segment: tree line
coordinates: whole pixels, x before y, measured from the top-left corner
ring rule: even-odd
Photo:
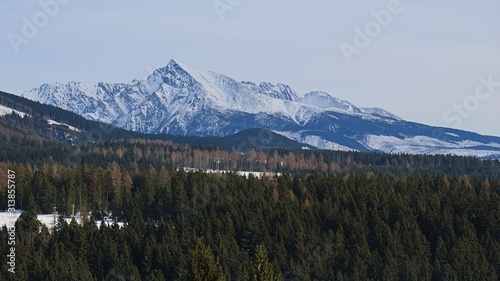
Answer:
[[[394,175],[354,174],[334,175],[318,173],[292,177],[286,174],[280,177],[246,178],[234,174],[222,175],[150,169],[141,171],[127,178],[120,166],[106,168],[78,166],[62,171],[39,169],[25,179],[35,185],[30,187],[33,192],[23,209],[27,210],[16,223],[19,280],[281,280],[497,280],[500,268],[500,215],[499,180],[479,177],[435,175]],[[106,209],[120,215],[126,223],[125,227],[97,225],[92,218],[81,225],[61,220],[52,232],[35,221],[35,212],[51,205],[62,193],[75,199],[60,199],[68,205],[78,199],[78,193],[70,193],[70,185],[81,187],[87,198],[79,207],[94,211]],[[0,233],[2,253],[7,251],[7,231],[4,227]],[[36,190],[52,185],[54,199],[43,197],[52,193]],[[102,183],[93,178],[92,171],[102,177]],[[0,261],[5,268],[6,255],[1,255]],[[68,207],[61,206],[61,212],[68,212]],[[118,169],[119,173],[112,175],[112,169]],[[112,188],[120,186],[116,194]]]

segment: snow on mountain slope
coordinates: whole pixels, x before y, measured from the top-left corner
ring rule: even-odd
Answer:
[[[290,139],[298,141],[302,143],[308,144],[314,147],[321,149],[333,150],[346,151],[357,151],[357,150],[334,142],[326,140],[318,136],[314,135],[309,135],[295,132],[291,132],[273,131],[276,133],[284,136]]]
[[[213,135],[225,136],[250,128],[262,128],[272,130],[298,141],[326,149],[393,152],[398,153],[446,153],[486,157],[500,153],[500,138],[483,136],[467,132],[443,128],[437,128],[405,121],[391,113],[379,108],[360,108],[347,101],[336,98],[325,92],[317,91],[299,95],[287,85],[266,83],[238,82],[227,76],[213,72],[200,70],[190,65],[171,60],[165,67],[158,68],[144,80],[134,80],[129,83],[105,83],[101,82],[96,85],[76,82],[47,84],[24,93],[23,97],[69,110],[90,119],[112,124],[119,127],[146,133],[165,133],[202,136]],[[475,145],[460,145],[469,142]]]
[[[332,96],[325,92],[317,91],[308,93],[297,101],[301,102],[305,104],[313,105],[320,108],[327,109],[335,110],[339,110],[343,111],[347,113],[362,113],[362,111],[354,105],[344,100],[341,100]]]
[[[381,136],[369,135],[365,137],[365,142],[367,146],[376,150],[392,153],[408,153],[408,151],[418,154],[451,154],[463,156],[471,156],[486,157],[490,155],[498,154],[499,150],[498,144],[490,144],[490,145],[477,142],[465,141],[454,143],[441,140],[425,136],[415,136],[401,139],[393,136]],[[477,147],[483,147],[480,149]]]
[[[362,112],[364,112],[368,114],[375,115],[382,117],[390,118],[398,120],[402,120],[400,117],[385,110],[377,107],[372,108],[362,107],[364,108],[360,108]]]
[[[71,130],[73,131],[80,132],[81,132],[81,130],[73,126],[63,123],[58,122],[50,119],[48,119],[47,122],[50,125],[54,125],[66,127]]]
[[[26,116],[31,116],[23,112],[19,111],[5,106],[4,105],[0,105],[0,117],[14,113],[24,118]],[[48,125],[53,125],[62,126],[74,131],[79,132],[81,132],[81,130],[73,126],[63,123],[57,122],[53,120],[49,119],[46,120]]]
[[[2,105],[0,105],[0,117],[3,116],[8,115],[14,113],[15,113],[20,116],[23,117],[25,116],[25,113],[23,112],[18,111]]]

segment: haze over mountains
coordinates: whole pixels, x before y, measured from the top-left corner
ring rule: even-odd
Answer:
[[[472,155],[484,158],[500,158],[500,138],[447,128],[439,128],[406,121],[391,113],[379,108],[362,108],[324,92],[315,91],[303,94],[297,93],[287,85],[281,84],[274,85],[269,83],[238,82],[227,76],[213,72],[199,70],[191,66],[172,60],[164,67],[156,70],[144,80],[134,80],[129,83],[104,83],[92,84],[77,82],[46,84],[21,94],[26,98],[72,111],[88,119],[109,123],[122,128],[145,133],[202,136],[226,136],[251,128],[261,128],[268,129],[294,140],[323,149],[375,151],[394,153],[443,154]]]

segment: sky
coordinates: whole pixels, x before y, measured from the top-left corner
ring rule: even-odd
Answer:
[[[1,0],[0,5],[0,90],[18,94],[46,83],[75,81],[88,82],[129,82],[133,79],[143,79],[155,69],[166,65],[171,58],[204,70],[209,70],[224,74],[238,81],[267,82],[288,84],[300,94],[320,90],[361,107],[380,107],[410,121],[477,132],[483,134],[500,136],[500,0],[465,1],[461,0],[421,1],[414,0],[362,1],[318,0],[314,1],[284,0],[141,0],[47,0],[31,1]]]

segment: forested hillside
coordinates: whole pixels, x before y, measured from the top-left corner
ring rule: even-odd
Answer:
[[[398,176],[380,175],[334,176],[318,173],[293,178],[286,176],[259,179],[228,175],[158,171],[152,168],[140,172],[130,177],[123,176],[118,178],[94,166],[102,182],[93,181],[88,169],[77,167],[57,172],[40,170],[19,178],[29,182],[35,192],[22,208],[33,211],[50,206],[63,194],[69,195],[73,189],[80,189],[91,200],[83,207],[89,210],[109,210],[122,215],[127,225],[123,228],[98,226],[91,220],[79,225],[62,221],[52,233],[37,223],[32,212],[24,212],[17,224],[17,280],[497,280],[500,268],[500,214],[499,181],[461,176]],[[7,230],[2,228],[2,252],[6,252]],[[51,186],[54,193],[38,193],[43,186]],[[107,194],[109,204],[98,199],[98,194]],[[67,198],[66,203],[78,202],[79,198]],[[6,256],[2,255],[0,260],[6,269]],[[274,279],[259,276],[267,274],[275,275]],[[199,277],[209,272],[211,279]]]
[[[15,208],[25,210],[16,224],[16,274],[8,273],[9,231],[5,226],[0,230],[1,265],[0,280],[497,280],[500,272],[500,165],[498,160],[481,160],[474,157],[403,155],[295,149],[278,149],[260,146],[260,150],[250,150],[266,139],[257,132],[237,135],[230,146],[204,145],[203,139],[196,145],[156,139],[126,138],[91,140],[78,144],[47,135],[43,122],[14,116],[0,117],[0,180],[0,211],[8,208],[8,169],[15,172]],[[36,220],[36,213],[52,213],[54,206],[63,217],[72,215],[73,205],[80,214],[93,214],[83,223],[59,221],[55,229],[48,229]],[[260,178],[239,176],[230,172],[242,170],[284,174]],[[124,223],[125,227],[98,225],[94,222],[105,215]],[[225,170],[226,174],[184,173],[184,167],[200,170]]]

